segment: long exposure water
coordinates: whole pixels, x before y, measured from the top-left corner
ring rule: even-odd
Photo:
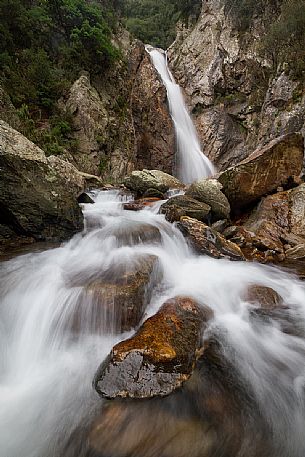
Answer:
[[[305,457],[305,401],[304,393],[305,371],[305,291],[303,282],[279,269],[248,262],[231,262],[198,255],[194,252],[175,225],[169,223],[158,212],[162,201],[137,212],[123,210],[123,203],[133,198],[116,190],[91,192],[95,204],[83,204],[85,230],[57,248],[24,254],[0,263],[0,457]],[[110,403],[100,399],[92,386],[94,374],[115,343],[135,333],[117,334],[114,330],[115,318],[106,320],[103,303],[98,305],[92,298],[88,285],[95,281],[113,281],[123,273],[141,268],[142,262],[149,254],[158,258],[154,279],[147,286],[149,300],[144,319],[156,312],[167,299],[180,295],[192,297],[201,305],[212,308],[214,315],[203,335],[203,343],[213,354],[209,361],[201,362],[190,381],[179,391],[164,399],[122,403],[118,411],[130,410],[131,414],[123,427],[104,424],[108,440],[98,455],[87,446],[86,432],[97,417],[106,413]],[[178,174],[185,183],[210,175],[214,168],[201,152],[194,127],[188,114],[180,91],[167,68],[165,55],[156,50],[149,49],[150,55],[166,86],[177,136],[178,150]],[[252,285],[270,287],[281,296],[285,306],[271,313],[260,310],[260,303],[249,302],[245,291]]]
[[[176,227],[165,221],[164,216],[157,214],[159,203],[150,208],[137,212],[123,210],[122,205],[125,198],[116,190],[94,194],[95,204],[83,206],[87,229],[62,246],[43,252],[23,255],[1,264],[1,294],[0,323],[1,327],[0,428],[1,457],[57,457],[71,433],[93,416],[99,398],[92,388],[92,379],[99,364],[110,350],[113,344],[128,335],[114,335],[104,330],[98,330],[94,324],[100,311],[94,308],[89,298],[81,301],[82,310],[80,327],[76,331],[71,323],[79,311],[79,298],[89,282],[123,266],[127,269],[135,265],[148,253],[158,256],[162,280],[153,289],[147,315],[153,314],[166,299],[178,295],[192,296],[200,303],[213,309],[215,316],[205,334],[205,338],[215,338],[221,346],[222,356],[231,363],[238,374],[239,382],[245,386],[270,430],[275,449],[273,456],[304,456],[304,402],[305,342],[304,338],[305,294],[303,283],[277,269],[251,263],[233,262],[195,255]],[[281,295],[289,309],[287,317],[295,321],[299,336],[287,333],[280,320],[271,319],[252,319],[253,304],[247,303],[242,297],[247,287],[252,284],[270,286]],[[131,233],[144,225],[158,227],[162,237],[161,242],[143,241],[130,238]],[[240,455],[263,455],[240,451]]]

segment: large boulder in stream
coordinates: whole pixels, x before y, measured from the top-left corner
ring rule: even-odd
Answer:
[[[83,216],[77,201],[78,196],[84,189],[84,179],[74,166],[57,158],[47,158],[42,150],[3,121],[0,121],[0,224],[7,227],[18,236],[30,236],[37,240],[62,240],[70,237],[83,228]]]
[[[258,201],[261,197],[271,193],[276,190],[279,186],[290,186],[300,175],[303,167],[304,151],[304,141],[302,135],[296,133],[283,136],[272,141],[262,148],[255,151],[246,159],[239,164],[228,169],[219,175],[218,179],[223,186],[223,191],[227,197],[231,205],[232,211],[238,212],[249,205]]]
[[[127,398],[149,398],[157,396],[166,396],[182,385],[190,376],[193,371],[195,363],[200,351],[202,333],[206,320],[212,316],[212,310],[202,308],[192,299],[184,297],[177,297],[167,301],[154,316],[146,320],[135,336],[116,345],[109,356],[99,368],[94,380],[95,389],[102,396],[110,399],[118,397]]]
[[[124,263],[110,267],[98,278],[94,279],[84,286],[79,302],[79,306],[76,311],[71,322],[73,332],[77,332],[88,325],[90,330],[107,333],[119,333],[130,330],[138,326],[143,316],[151,297],[152,288],[160,277],[160,272],[158,266],[158,257],[153,255],[142,255],[135,261],[128,264]],[[76,281],[73,285],[78,286],[82,285]],[[91,321],[88,316],[93,316]]]
[[[205,224],[195,219],[188,217],[182,217],[178,225],[183,234],[188,238],[193,248],[200,254],[208,255],[208,256],[219,259],[240,260],[245,260],[244,256],[240,248],[234,243],[225,239],[222,235]]]
[[[208,221],[209,219],[211,207],[210,206],[195,199],[185,195],[180,195],[171,198],[161,206],[159,211],[161,214],[165,214],[166,219],[170,222],[179,221],[182,216],[188,216],[196,219],[202,221]]]
[[[185,187],[179,180],[168,174],[158,170],[147,170],[145,169],[141,171],[133,171],[130,176],[126,177],[124,181],[124,185],[138,195],[144,195],[148,191],[154,189],[162,193],[166,192],[170,189],[182,189]]]
[[[221,220],[225,220],[230,218],[230,213],[231,209],[227,198],[222,191],[222,186],[220,182],[215,179],[206,179],[193,183],[187,190],[185,195],[197,200],[210,206],[211,208],[211,213],[213,221]]]

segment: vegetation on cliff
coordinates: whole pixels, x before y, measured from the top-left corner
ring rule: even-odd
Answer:
[[[122,11],[127,29],[136,37],[145,43],[165,49],[174,41],[176,33],[176,25],[179,20],[187,21],[191,18],[199,15],[201,7],[201,0],[160,0],[157,2],[154,0],[126,0]]]
[[[305,57],[305,0],[224,0],[226,12],[231,15],[236,26],[242,31],[247,31],[251,25],[254,18],[263,17],[269,7],[271,23],[268,28],[266,35],[262,37],[262,48],[264,52],[270,55],[274,63],[275,70],[281,64],[286,63],[295,76],[299,78],[304,77],[305,69],[304,59]]]
[[[70,128],[68,119],[59,119],[55,112],[55,104],[63,92],[79,74],[80,70],[85,69],[93,73],[102,72],[119,57],[119,50],[111,43],[111,37],[117,23],[116,9],[119,3],[114,0],[105,2],[78,0],[0,0],[0,81],[15,106],[19,110],[24,132],[34,140],[33,135],[36,125],[51,117],[51,129],[48,137],[39,142],[48,149],[48,145],[53,148],[52,153],[56,152],[54,145],[61,146]]]

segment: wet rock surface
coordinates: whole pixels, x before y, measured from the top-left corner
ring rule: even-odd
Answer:
[[[227,197],[232,207],[232,211],[237,212],[260,199],[262,197],[274,191],[280,186],[289,185],[299,178],[303,166],[304,152],[303,138],[301,134],[293,134],[281,137],[273,141],[264,147],[253,152],[249,157],[239,164],[221,173],[218,178],[223,186],[223,191]]]
[[[188,217],[182,217],[178,225],[183,234],[188,238],[192,246],[198,253],[210,256],[214,258],[221,259],[221,258],[233,260],[246,260],[240,248],[234,243],[228,240],[219,233],[203,223]]]
[[[139,199],[126,203],[123,204],[123,208],[126,210],[135,211],[140,211],[147,207],[151,206],[155,203],[161,200],[159,199],[161,198],[152,197],[148,197],[150,198],[145,198]]]
[[[230,219],[230,205],[227,198],[222,191],[222,185],[215,179],[206,179],[194,183],[188,188],[185,195],[193,198],[210,206],[211,210],[212,219],[215,221],[223,219]]]
[[[179,221],[182,216],[186,216],[194,218],[200,221],[208,221],[210,218],[210,206],[195,199],[185,195],[177,196],[171,198],[165,203],[161,206],[159,211],[161,214],[165,214],[166,219],[170,222]]]
[[[271,288],[265,286],[253,284],[254,285],[249,286],[243,295],[242,299],[253,305],[257,305],[262,308],[268,310],[272,310],[283,306],[283,300],[278,293]]]
[[[83,191],[84,181],[76,168],[72,165],[58,158],[51,157],[47,158],[43,151],[18,132],[0,120],[0,211],[1,215],[0,224],[8,227],[18,236],[32,237],[36,240],[60,240],[68,238],[83,228],[83,217],[77,201],[78,195]]]
[[[166,396],[181,386],[191,376],[201,343],[201,337],[205,321],[213,316],[209,309],[203,310],[194,300],[184,297],[177,297],[166,302],[154,316],[146,320],[135,336],[116,345],[109,356],[101,365],[94,379],[94,387],[100,395],[107,398],[125,397],[136,398],[149,398],[157,396]]]
[[[162,239],[160,231],[157,227],[151,224],[147,223],[138,223],[130,221],[126,221],[125,227],[118,227],[113,230],[113,236],[115,236],[119,245],[122,246],[126,245],[131,246],[143,243],[160,243]]]
[[[170,189],[183,189],[184,186],[179,180],[168,174],[158,170],[147,170],[145,169],[141,171],[135,171],[129,176],[125,178],[124,183],[127,188],[135,192],[139,195],[143,195],[148,189],[155,189],[160,192],[163,193],[167,192]]]
[[[130,330],[139,325],[151,296],[151,289],[157,278],[157,271],[158,257],[151,255],[146,255],[139,259],[136,265],[129,267],[127,266],[116,269],[112,269],[101,278],[90,283],[85,289],[83,300],[94,309],[98,310],[95,320],[94,325],[98,330],[110,333],[118,333]],[[74,321],[73,327],[78,328],[81,324]]]

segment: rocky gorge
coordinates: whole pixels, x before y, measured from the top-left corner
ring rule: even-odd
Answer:
[[[163,84],[164,79],[144,45],[121,30],[116,39],[125,57],[99,77],[83,72],[58,102],[58,109],[72,117],[71,139],[78,147],[52,156],[21,134],[20,118],[5,91],[0,91],[0,253],[6,261],[0,263],[0,340],[4,349],[0,359],[3,374],[0,378],[0,437],[6,457],[19,457],[21,448],[25,457],[190,457],[303,457],[305,449],[302,430],[305,420],[304,400],[305,313],[304,304],[305,210],[303,104],[300,82],[291,79],[282,68],[268,79],[271,62],[260,58],[258,40],[271,13],[266,6],[263,17],[255,18],[251,29],[242,37],[221,2],[204,0],[197,22],[190,28],[182,27],[168,53],[168,63],[158,50],[176,92],[172,95]],[[177,123],[171,107],[179,88],[173,81],[170,70],[184,90],[203,151],[212,162],[207,173],[191,183],[177,179]],[[187,147],[183,152],[189,158],[194,151]],[[18,411],[26,411],[27,426]],[[12,252],[24,244],[27,251]]]

